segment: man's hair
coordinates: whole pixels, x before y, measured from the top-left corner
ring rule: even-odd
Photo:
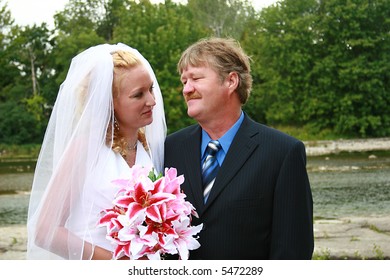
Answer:
[[[204,66],[208,66],[218,73],[222,81],[226,78],[229,73],[236,72],[239,78],[239,83],[236,91],[242,104],[245,104],[249,98],[252,86],[252,78],[250,70],[250,58],[244,51],[236,40],[229,38],[218,38],[213,37],[202,39],[188,47],[183,53],[178,63],[177,68],[180,75],[186,67],[191,66],[195,67]]]

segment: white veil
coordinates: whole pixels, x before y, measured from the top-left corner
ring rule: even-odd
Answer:
[[[101,188],[109,169],[113,169],[108,160],[114,152],[107,146],[106,138],[107,128],[112,127],[107,131],[114,131],[113,126],[114,117],[112,92],[113,70],[113,59],[111,53],[117,50],[124,50],[136,53],[148,69],[154,82],[154,92],[156,103],[153,109],[153,122],[145,128],[145,134],[149,149],[151,159],[155,168],[159,172],[163,172],[163,156],[166,127],[162,95],[154,73],[148,61],[136,50],[121,43],[115,45],[103,44],[89,48],[73,58],[66,78],[60,87],[44,138],[36,167],[31,194],[27,222],[28,234],[27,259],[90,259],[93,253],[94,244],[85,247],[85,242],[90,234],[90,229],[96,226],[90,222],[96,220],[92,210],[96,205],[94,193]],[[100,196],[104,196],[104,190],[102,190]],[[113,135],[108,135],[112,139]]]

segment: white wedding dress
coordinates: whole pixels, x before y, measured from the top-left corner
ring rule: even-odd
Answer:
[[[130,168],[126,162],[120,154],[114,152],[107,147],[107,151],[110,156],[105,160],[106,168],[101,178],[101,184],[96,185],[92,190],[91,188],[84,194],[91,207],[88,224],[89,224],[89,229],[85,232],[85,223],[77,218],[85,214],[85,211],[78,206],[74,212],[76,222],[80,220],[79,225],[74,233],[80,238],[90,243],[108,250],[113,251],[115,245],[106,239],[106,227],[98,227],[97,222],[101,216],[100,214],[102,210],[112,208],[115,195],[119,189],[117,185],[112,184],[112,180],[129,178]],[[135,164],[150,169],[153,165],[149,156],[142,145],[138,140],[137,149],[136,160]],[[90,202],[87,198],[91,198]]]

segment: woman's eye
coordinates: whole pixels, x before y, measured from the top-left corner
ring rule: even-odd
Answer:
[[[136,93],[130,96],[133,98],[138,98],[142,97],[142,92],[137,92],[139,93]]]

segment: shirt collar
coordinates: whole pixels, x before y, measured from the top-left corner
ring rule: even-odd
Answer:
[[[239,118],[233,126],[220,138],[217,140],[221,143],[222,150],[226,154],[229,149],[232,142],[237,132],[243,121],[244,117],[244,115],[242,111]],[[208,143],[211,139],[207,132],[202,129],[201,153],[202,158],[204,154]]]

